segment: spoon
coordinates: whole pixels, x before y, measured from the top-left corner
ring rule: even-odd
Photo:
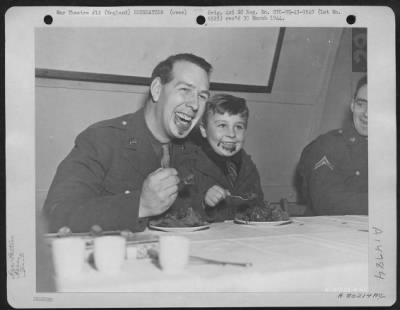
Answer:
[[[248,262],[239,262],[225,261],[207,258],[196,256],[191,255],[190,258],[195,260],[202,261],[209,264],[226,265],[230,265],[244,267],[251,267],[252,265],[252,263]]]
[[[226,265],[230,265],[244,267],[251,267],[253,263],[247,262],[237,262],[225,261],[213,259],[206,258],[192,255],[190,255],[189,258],[195,260],[201,261],[209,264]],[[147,250],[147,252],[150,258],[154,259],[158,259],[159,255],[157,250],[151,248]]]

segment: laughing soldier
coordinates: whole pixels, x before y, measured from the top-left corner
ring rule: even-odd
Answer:
[[[186,137],[201,117],[209,94],[209,81],[211,65],[200,57],[190,54],[179,54],[170,57],[158,64],[152,73],[149,96],[143,108],[134,113],[94,124],[79,135],[71,152],[59,165],[44,205],[44,212],[50,232],[55,232],[65,226],[74,232],[85,232],[90,230],[93,225],[98,225],[105,230],[120,230],[143,231],[150,216],[161,214],[171,206],[177,197],[179,179],[177,171],[173,166],[174,155],[185,147],[179,141]]]
[[[368,111],[367,78],[363,77],[357,85],[354,97],[351,103],[352,121],[347,123],[343,129],[333,130],[321,136],[307,146],[302,153],[298,171],[302,181],[302,190],[314,215],[327,215],[368,214]]]

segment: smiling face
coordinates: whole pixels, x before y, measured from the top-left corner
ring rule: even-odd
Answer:
[[[162,84],[161,79],[157,78],[153,80],[150,89],[154,105],[154,120],[150,129],[160,142],[166,142],[176,138],[183,138],[187,136],[203,114],[206,102],[209,96],[209,77],[206,71],[197,65],[187,61],[178,61],[173,65],[172,78],[168,83]]]
[[[351,110],[353,113],[353,122],[356,129],[359,134],[363,136],[368,136],[368,104],[367,83],[366,85],[361,86],[351,104]]]
[[[244,144],[246,128],[246,121],[240,114],[232,115],[226,112],[224,114],[216,113],[215,114],[209,113],[206,125],[201,124],[200,130],[203,137],[207,139],[213,150],[219,155],[227,157],[233,156],[241,150]]]

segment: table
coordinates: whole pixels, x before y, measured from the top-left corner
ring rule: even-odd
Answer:
[[[368,287],[368,216],[320,216],[293,218],[293,223],[280,226],[264,226],[242,225],[231,222],[215,223],[208,229],[203,231],[180,233],[191,239],[191,254],[211,258],[236,261],[253,262],[252,267],[223,266],[191,262],[183,273],[176,275],[167,275],[150,259],[126,259],[119,275],[103,275],[86,262],[83,274],[73,279],[56,279],[58,292],[316,292],[356,290],[367,291]],[[166,232],[145,231],[154,235],[171,234]]]

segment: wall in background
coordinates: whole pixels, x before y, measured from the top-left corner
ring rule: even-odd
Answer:
[[[333,28],[287,28],[284,39],[273,88],[270,94],[256,93],[230,92],[246,99],[250,109],[250,118],[245,148],[251,155],[259,170],[266,199],[276,201],[283,197],[296,202],[296,191],[292,181],[302,148],[320,133],[330,127],[335,128],[340,127],[343,116],[343,102],[350,102],[351,90],[342,86],[348,80],[351,69],[348,65],[350,56],[347,51],[351,46],[345,33],[342,37],[343,29]],[[72,148],[76,135],[91,124],[97,121],[136,111],[141,106],[148,91],[147,87],[140,86],[45,79],[36,78],[36,175],[37,207],[40,209],[58,164]],[[339,99],[335,97],[341,92]]]
[[[158,28],[75,28],[37,28],[35,34],[35,66],[39,68],[122,75],[144,77],[148,77],[156,64],[172,54],[188,52],[200,55],[213,64],[213,82],[255,85],[264,85],[268,83],[278,41],[278,37],[280,28],[273,27],[267,28],[228,28],[224,27],[216,28]]]

